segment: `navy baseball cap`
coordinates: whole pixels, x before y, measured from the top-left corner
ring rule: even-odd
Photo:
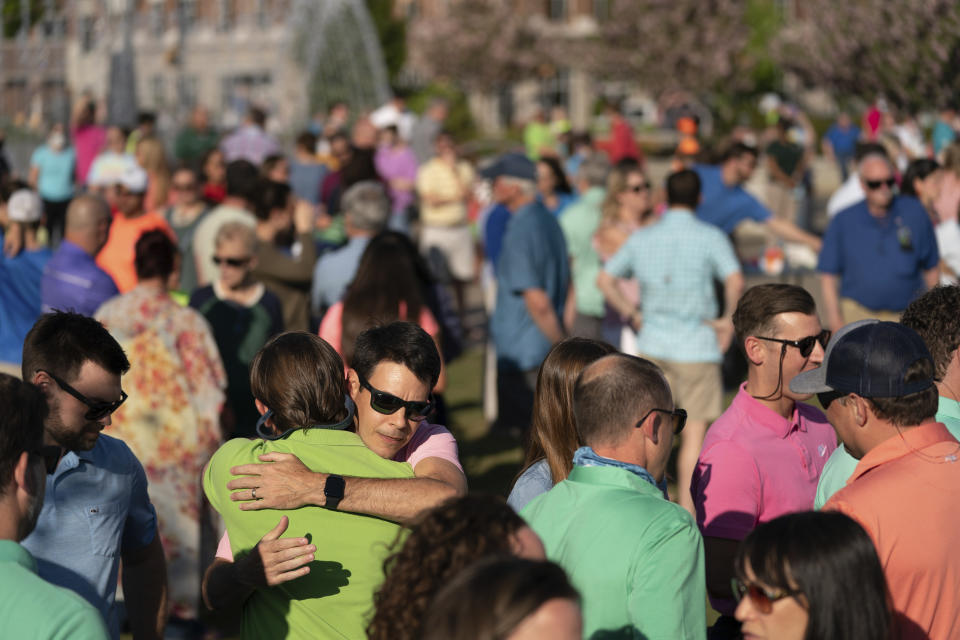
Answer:
[[[492,163],[480,171],[480,175],[491,180],[501,176],[512,177],[532,181],[536,181],[536,166],[525,154],[513,152],[504,154],[499,157]]]
[[[868,398],[900,397],[923,391],[934,384],[933,376],[908,382],[904,378],[909,367],[919,360],[929,360],[933,372],[933,360],[924,342],[915,331],[899,323],[868,319],[849,324],[835,333],[827,346],[822,365],[818,368],[796,375],[789,385],[793,392],[801,394],[823,393],[833,391],[856,394]]]

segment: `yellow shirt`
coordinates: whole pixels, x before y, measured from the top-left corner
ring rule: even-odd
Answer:
[[[416,182],[417,190],[421,198],[420,213],[421,222],[428,226],[453,226],[465,224],[467,220],[467,203],[475,175],[470,163],[460,160],[454,168],[440,158],[433,158],[419,169]],[[428,198],[455,202],[439,205],[431,205],[427,202]]]

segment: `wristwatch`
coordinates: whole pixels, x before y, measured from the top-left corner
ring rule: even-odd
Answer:
[[[336,510],[340,502],[344,498],[345,482],[343,477],[339,475],[331,474],[327,476],[324,488],[325,503],[324,507],[332,510]]]

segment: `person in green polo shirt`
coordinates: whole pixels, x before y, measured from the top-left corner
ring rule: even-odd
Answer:
[[[960,312],[960,285],[935,287],[909,304],[902,314],[901,323],[917,332],[928,348],[933,358],[935,367],[935,381],[938,391],[938,407],[935,419],[943,424],[954,437],[960,439]],[[844,487],[859,462],[840,444],[827,461],[818,483],[814,507],[819,510],[832,495]]]
[[[37,574],[37,561],[20,543],[34,528],[43,505],[45,490],[45,466],[48,474],[55,469],[61,452],[58,446],[43,447],[43,423],[47,413],[46,402],[38,389],[7,374],[0,374],[0,618],[3,622],[2,637],[44,640],[62,638],[81,640],[105,640],[108,636],[104,622],[98,611],[77,594],[42,580]]]
[[[281,524],[288,536],[289,548],[270,548],[278,554],[292,553],[288,560],[296,565],[307,548],[314,558],[280,583],[270,586],[270,574],[255,588],[238,583],[237,588],[250,591],[244,602],[241,624],[241,638],[360,638],[372,607],[372,594],[383,578],[382,563],[391,543],[397,538],[400,527],[390,521],[336,510],[344,485],[330,480],[344,475],[377,478],[413,478],[411,465],[387,460],[370,450],[356,434],[345,429],[353,423],[353,404],[347,401],[342,361],[330,345],[314,335],[303,332],[288,332],[273,339],[256,355],[251,367],[251,386],[261,418],[257,440],[234,439],[221,447],[209,462],[203,477],[205,494],[226,523],[231,549],[240,567],[242,558],[263,552],[256,548],[264,533],[276,526],[277,511],[241,509],[226,487],[235,466],[259,461],[259,455],[274,452],[295,453],[308,467],[325,469],[331,474],[325,483],[326,507],[308,507],[282,512]],[[429,403],[406,402],[407,412],[427,411]],[[281,572],[284,566],[265,562]],[[310,546],[301,545],[303,539],[309,540]]]
[[[706,638],[704,557],[702,538],[691,515],[679,505],[667,501],[660,487],[676,433],[685,425],[686,413],[674,406],[671,390],[660,369],[648,360],[617,353],[595,361],[580,373],[574,389],[575,424],[586,445],[574,453],[574,466],[568,478],[528,504],[521,513],[544,543],[548,558],[564,567],[583,599],[583,638],[646,638],[650,640],[685,640]]]

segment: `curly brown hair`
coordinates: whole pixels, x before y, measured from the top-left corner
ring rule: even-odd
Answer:
[[[374,596],[374,614],[366,631],[370,640],[417,640],[421,635],[421,626],[435,593],[454,576],[483,556],[494,554],[512,553],[511,543],[515,533],[527,525],[500,497],[478,494],[470,494],[447,502],[423,515],[412,527],[406,540],[399,538],[393,547],[401,547],[384,561],[385,580]]]

